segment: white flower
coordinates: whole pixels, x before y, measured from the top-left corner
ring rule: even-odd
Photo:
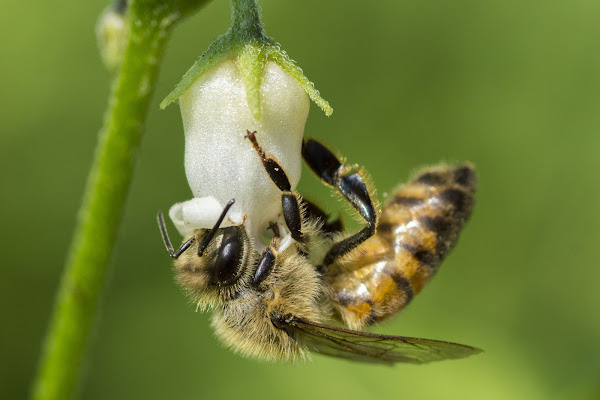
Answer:
[[[200,76],[179,98],[185,135],[185,171],[195,199],[174,205],[168,213],[181,234],[185,236],[200,228],[211,228],[225,205],[230,199],[235,199],[235,203],[221,226],[238,225],[244,223],[250,236],[258,247],[262,247],[261,236],[271,221],[282,222],[281,201],[281,192],[269,177],[250,141],[244,137],[248,131],[256,131],[256,138],[266,154],[274,157],[283,168],[294,190],[300,178],[301,170],[301,145],[310,102],[307,93],[301,84],[274,62],[268,61],[264,66],[260,88],[261,118],[257,120],[249,107],[243,78],[235,60],[227,60]]]

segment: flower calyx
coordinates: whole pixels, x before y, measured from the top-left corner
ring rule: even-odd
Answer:
[[[232,0],[232,24],[228,31],[217,38],[184,75],[172,92],[164,99],[160,105],[163,109],[181,96],[191,87],[194,82],[208,71],[225,61],[233,60],[239,69],[246,89],[246,100],[255,119],[260,120],[262,116],[262,108],[260,90],[266,63],[271,61],[277,64],[298,82],[311,99],[329,116],[334,111],[327,101],[323,99],[313,83],[304,75],[302,70],[287,54],[276,41],[265,35],[260,17],[256,0]]]

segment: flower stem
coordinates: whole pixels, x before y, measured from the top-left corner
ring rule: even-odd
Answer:
[[[232,17],[232,23],[230,29],[233,36],[250,37],[260,38],[264,36],[263,27],[260,15],[260,12],[257,0],[231,0]]]
[[[41,400],[72,398],[79,378],[93,323],[96,318],[99,297],[104,286],[107,270],[130,183],[135,159],[164,48],[176,21],[209,0],[188,0],[182,10],[177,8],[183,0],[166,1],[150,0],[132,0],[127,14],[130,22],[127,44],[119,72],[114,81],[103,126],[100,132],[94,160],[88,179],[79,217],[57,294],[38,369],[32,388],[32,399]]]

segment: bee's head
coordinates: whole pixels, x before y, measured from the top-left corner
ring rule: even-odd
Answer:
[[[221,228],[220,225],[233,202],[233,200],[226,206],[212,229],[198,229],[189,236],[177,253],[172,253],[172,257],[176,258],[175,267],[177,281],[188,291],[193,298],[212,298],[217,295],[235,290],[236,285],[240,280],[247,268],[251,251],[250,243],[244,226],[232,226]]]
[[[197,237],[196,244],[191,246],[180,259],[183,258],[182,262],[177,262],[177,266],[184,264],[193,273],[203,274],[206,286],[229,286],[235,284],[243,273],[249,253],[249,241],[244,226],[232,226],[213,230],[204,229],[196,231],[193,237]]]

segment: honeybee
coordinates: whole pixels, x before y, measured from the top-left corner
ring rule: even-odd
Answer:
[[[469,164],[457,166],[441,166],[425,170],[394,193],[380,211],[364,170],[357,166],[346,166],[330,151],[313,139],[303,142],[302,156],[309,167],[328,185],[336,189],[366,221],[366,226],[356,234],[345,234],[339,221],[327,222],[327,214],[291,190],[286,174],[277,161],[261,148],[254,132],[248,132],[245,137],[250,141],[272,181],[281,192],[282,213],[292,244],[284,246],[287,234],[282,237],[277,226],[273,225],[274,236],[264,251],[258,252],[243,225],[220,227],[235,199],[228,202],[212,229],[197,229],[186,239],[176,252],[169,238],[162,213],[158,213],[158,224],[168,252],[175,261],[175,278],[199,308],[212,310],[212,325],[218,337],[229,347],[243,355],[271,361],[304,358],[312,351],[331,356],[365,362],[392,364],[397,362],[418,363],[465,357],[480,352],[478,348],[442,341],[368,333],[324,324],[331,316],[353,329],[359,329],[392,315],[405,306],[435,272],[436,268],[455,242],[472,208],[475,179],[473,167]]]

